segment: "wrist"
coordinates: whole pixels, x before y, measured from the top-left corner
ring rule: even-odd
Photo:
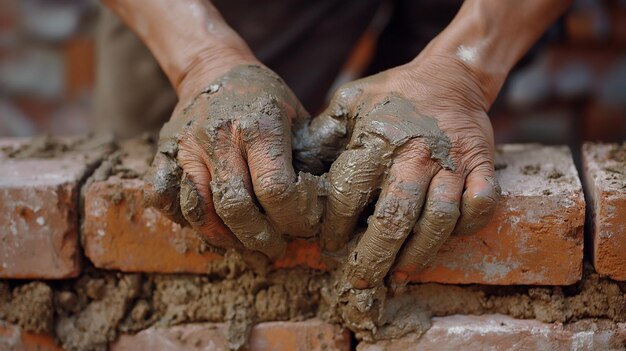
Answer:
[[[185,85],[197,75],[208,79],[236,65],[257,61],[242,38],[228,25],[215,7],[208,0],[180,0],[164,2],[160,1],[130,0],[102,0],[106,5],[120,16],[129,27],[133,29],[148,47],[180,96]]]
[[[418,62],[429,56],[451,61],[463,66],[468,75],[472,77],[482,89],[489,106],[493,103],[509,72],[530,47],[547,28],[568,6],[570,0],[548,0],[524,2],[493,0],[466,0],[454,19],[442,33],[432,40],[414,61]]]
[[[493,34],[489,26],[480,20],[480,14],[474,14],[470,13],[452,22],[448,28],[430,42],[428,46],[413,60],[412,64],[420,64],[425,60],[441,61],[456,67],[459,72],[467,77],[465,79],[473,81],[477,86],[481,87],[483,98],[488,106],[491,106],[508,74],[517,60],[516,50],[510,47],[511,43],[503,42],[498,36]]]
[[[207,85],[223,75],[235,67],[248,64],[262,65],[247,48],[227,47],[213,47],[199,52],[193,57],[189,59],[185,67],[181,67],[175,76],[171,76],[176,91],[178,96],[187,96],[191,94],[195,94],[199,91],[207,87]]]

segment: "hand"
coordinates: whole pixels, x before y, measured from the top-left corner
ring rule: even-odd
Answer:
[[[179,90],[180,100],[169,122],[164,125],[160,135],[159,148],[147,177],[145,195],[147,203],[158,208],[177,222],[190,225],[211,244],[221,247],[245,248],[261,252],[271,258],[279,256],[285,248],[284,234],[309,237],[317,234],[323,203],[319,196],[317,177],[301,174],[298,178],[292,166],[291,133],[292,125],[304,125],[309,116],[282,80],[273,72],[259,64],[244,63],[231,66],[215,79],[207,80],[206,76],[216,76],[214,66],[209,74],[204,74],[201,66],[186,75]]]
[[[426,56],[410,63],[346,85],[338,90],[326,111],[317,119],[319,123],[336,126],[342,121],[346,131],[347,148],[332,165],[328,175],[329,193],[321,231],[321,245],[327,251],[334,252],[343,248],[354,232],[359,217],[368,203],[378,197],[374,213],[369,217],[368,227],[348,257],[346,274],[355,288],[363,289],[380,285],[392,266],[396,280],[402,282],[425,266],[452,232],[467,233],[476,231],[490,219],[497,201],[499,190],[494,174],[493,152],[494,148],[493,133],[486,111],[490,102],[477,82],[464,64],[456,59]]]

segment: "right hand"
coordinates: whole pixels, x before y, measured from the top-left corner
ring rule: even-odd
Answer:
[[[258,62],[234,62],[217,75],[214,70],[205,74],[201,65],[190,71],[181,83],[180,98],[171,118],[161,130],[158,151],[148,174],[144,193],[147,204],[157,208],[178,223],[191,225],[210,244],[224,248],[244,248],[261,252],[272,259],[281,255],[285,247],[284,235],[312,237],[317,233],[323,206],[317,178],[308,174],[296,175],[292,165],[292,126],[305,126],[309,116],[282,79]]]

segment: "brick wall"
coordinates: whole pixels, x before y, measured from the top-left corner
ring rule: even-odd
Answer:
[[[93,148],[84,141],[70,141],[65,144],[44,138],[37,140],[0,138],[0,277],[9,282],[21,279],[65,279],[77,277],[84,268],[127,272],[204,274],[224,258],[203,245],[190,230],[173,223],[156,211],[142,206],[142,174],[147,170],[154,146],[146,141],[130,141],[117,150],[107,143]],[[498,146],[496,155],[497,175],[502,187],[503,198],[493,219],[484,229],[473,235],[452,237],[444,246],[435,261],[423,272],[412,278],[413,282],[432,282],[449,284],[516,285],[572,285],[581,279],[584,242],[588,244],[591,261],[598,273],[619,281],[626,281],[626,222],[626,147],[615,144],[586,144],[583,149],[583,175],[587,205],[583,197],[583,188],[568,148],[526,144]],[[599,320],[597,325],[559,325],[530,320],[518,320],[501,315],[443,317],[434,319],[433,327],[419,340],[410,335],[397,340],[358,345],[358,350],[403,349],[437,349],[445,340],[451,348],[467,346],[471,349],[481,349],[486,345],[495,345],[495,349],[525,348],[566,350],[578,345],[587,345],[580,349],[619,349],[626,344],[626,325]],[[251,350],[348,350],[354,346],[349,331],[313,318],[307,321],[261,323],[254,328],[250,341]],[[137,347],[192,350],[224,348],[227,342],[223,324],[189,324],[173,327],[152,327],[136,334],[124,334],[111,344],[112,350],[129,350]],[[53,339],[4,322],[0,326],[0,349],[32,349],[57,350]],[[327,270],[320,257],[320,251],[315,242],[293,241],[285,256],[272,264],[277,269],[306,268],[323,272]],[[584,230],[586,206],[589,214],[585,239]]]

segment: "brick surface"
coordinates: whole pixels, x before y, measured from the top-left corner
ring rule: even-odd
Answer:
[[[453,235],[443,246],[432,264],[411,280],[420,282],[501,284],[514,284],[563,285],[571,284],[579,280],[582,273],[583,243],[583,232],[585,205],[581,185],[569,150],[565,147],[548,147],[536,145],[505,145],[498,148],[496,154],[497,176],[502,189],[502,196],[494,217],[486,227],[474,235]]]
[[[207,273],[207,265],[222,258],[219,254],[207,250],[191,228],[184,228],[168,219],[153,208],[144,208],[142,190],[144,183],[140,178],[127,179],[123,174],[113,174],[105,180],[92,182],[84,191],[85,205],[83,228],[83,243],[86,256],[98,267],[108,269],[116,269],[129,272],[133,271],[171,273]],[[286,255],[275,263],[278,268],[290,268],[298,266],[310,267],[316,269],[325,269],[319,248],[311,242],[298,240],[290,243]],[[136,145],[144,148],[143,152],[138,152],[122,157],[120,168],[138,175],[144,174],[147,169],[152,151],[149,147]]]
[[[100,158],[101,150],[69,152],[59,157],[20,159],[11,158],[7,156],[10,150],[24,144],[26,140],[3,140],[0,161],[0,278],[45,278],[50,279],[74,277],[80,273],[81,266],[80,262],[81,256],[78,238],[78,189],[80,181]]]
[[[466,351],[491,350],[495,351],[516,350],[589,351],[596,350],[617,351],[626,349],[626,323],[620,323],[616,324],[608,321],[585,321],[577,322],[571,325],[551,324],[544,323],[534,320],[518,320],[507,316],[499,315],[469,316],[456,315],[447,317],[433,318],[433,326],[420,338],[410,335],[391,341],[382,341],[373,344],[361,343],[357,346],[357,351],[418,350],[423,351],[468,350]]]
[[[411,279],[417,282],[504,284],[572,284],[580,278],[582,266],[584,209],[582,190],[569,150],[562,147],[544,147],[536,145],[512,145],[501,147],[497,155],[498,175],[503,191],[503,196],[495,216],[485,229],[474,235],[452,237],[443,247],[437,258],[430,267]],[[202,251],[200,242],[189,229],[180,228],[154,210],[142,208],[142,180],[111,176],[107,180],[93,183],[87,190],[85,196],[84,242],[87,255],[97,267],[127,271],[204,273],[208,263],[220,258],[217,254]],[[314,242],[294,241],[289,246],[285,257],[275,262],[275,266],[281,268],[304,266],[324,270],[319,249]],[[139,172],[143,172],[135,161],[128,160]]]
[[[62,351],[62,348],[56,345],[53,337],[45,334],[40,334],[24,331],[20,327],[0,321],[0,350],[7,351]]]
[[[582,151],[582,158],[586,193],[588,198],[590,218],[589,229],[592,258],[596,271],[617,280],[626,280],[626,144],[622,146],[615,144],[584,144]]]
[[[254,351],[322,351],[346,351],[350,349],[351,338],[348,330],[317,320],[308,320],[301,322],[270,322],[262,323],[254,327],[251,334],[247,350]],[[123,335],[110,347],[111,351],[141,350],[179,351],[195,351],[202,350],[207,351],[228,350],[225,324],[188,324],[166,328],[151,328],[134,335]]]

